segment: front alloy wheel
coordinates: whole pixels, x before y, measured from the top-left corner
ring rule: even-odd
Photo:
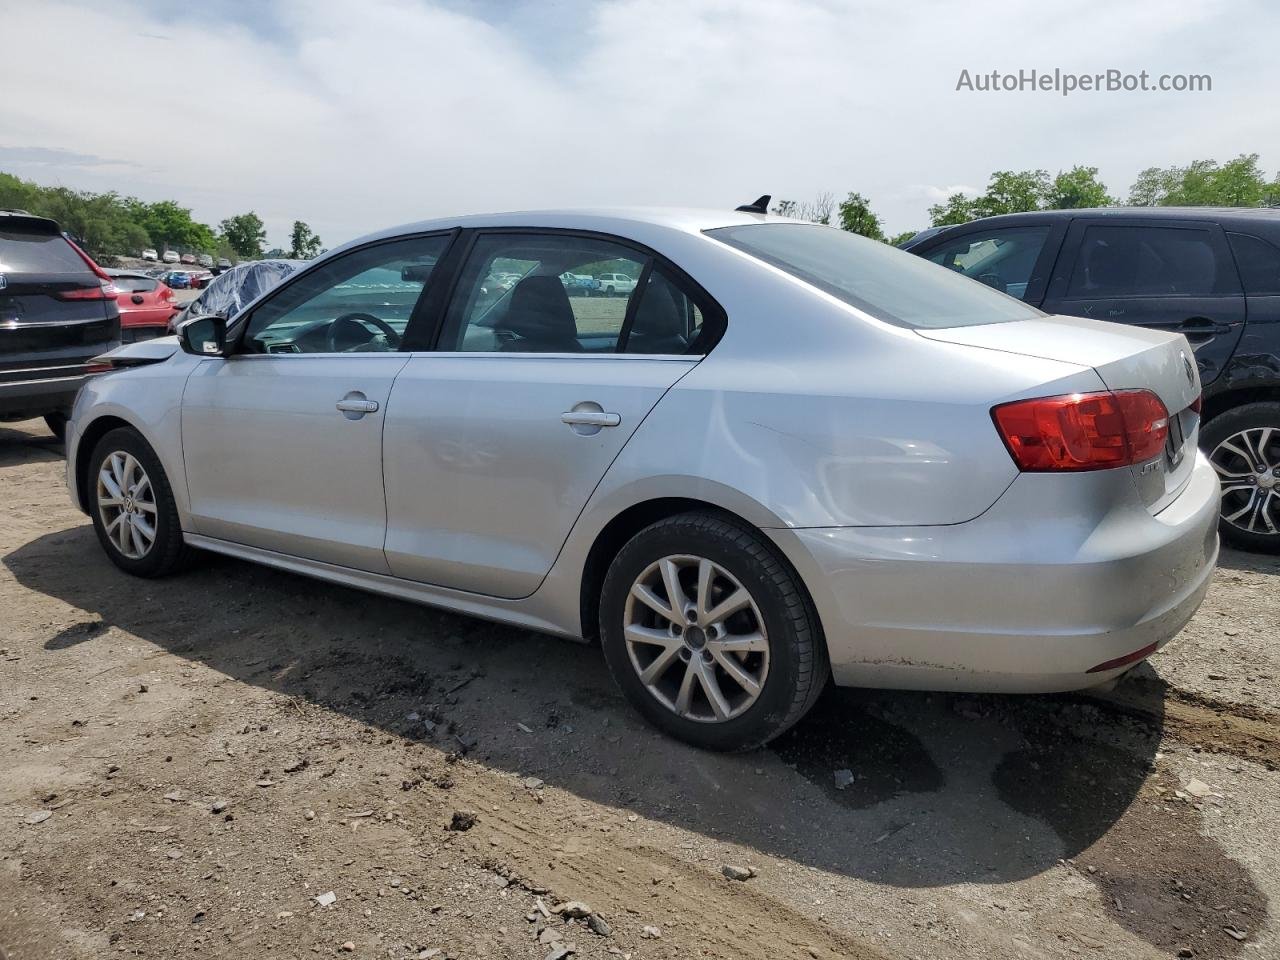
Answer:
[[[721,722],[741,715],[758,700],[769,671],[769,644],[764,621],[750,593],[728,571],[707,558],[690,555],[666,556],[648,566],[636,579],[628,595],[624,615],[624,635],[631,664],[651,695],[681,718],[702,722]]]
[[[156,538],[156,521],[157,507],[151,481],[139,461],[130,452],[119,450],[110,453],[101,463],[97,479],[96,492],[97,504],[105,533],[123,556],[131,560],[141,560],[151,551]]]
[[[184,566],[188,557],[175,500],[165,472],[155,452],[137,431],[127,427],[110,430],[98,442],[87,460],[85,478],[91,516],[98,539],[112,561],[129,574],[146,577],[163,576]]]

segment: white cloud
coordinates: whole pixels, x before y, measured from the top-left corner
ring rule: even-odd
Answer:
[[[0,147],[39,151],[40,162],[0,158],[0,169],[73,186],[180,199],[208,221],[253,208],[267,220],[273,241],[282,241],[293,218],[308,220],[330,245],[387,224],[456,212],[601,203],[689,203],[730,207],[764,192],[797,199],[856,190],[869,197],[891,231],[926,225],[925,208],[957,190],[976,193],[993,169],[1098,165],[1113,193],[1122,193],[1141,167],[1257,151],[1269,170],[1280,165],[1280,129],[1272,122],[1280,65],[1264,48],[1252,53],[1239,36],[1242,17],[1255,38],[1275,33],[1280,7],[1097,0],[1020,7],[1003,0],[928,3],[746,0],[643,0],[520,7],[520,14],[409,0],[286,0],[267,9],[163,8],[117,2],[108,13],[92,0],[0,1],[7,36],[57,38],[57,44],[7,44],[0,70]],[[1108,68],[1213,74],[1212,94],[980,94],[954,91],[959,72],[1033,68],[1089,72]],[[58,163],[58,152],[115,159],[134,166]]]

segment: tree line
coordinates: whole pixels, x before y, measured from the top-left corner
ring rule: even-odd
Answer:
[[[1044,169],[1017,171],[1000,170],[993,173],[983,194],[972,196],[959,191],[927,209],[931,227],[938,227],[964,223],[979,218],[1026,211],[1115,206],[1212,206],[1245,207],[1280,206],[1280,171],[1269,181],[1259,163],[1259,154],[1246,154],[1221,164],[1213,160],[1197,160],[1186,166],[1151,167],[1139,172],[1124,201],[1111,195],[1095,167],[1077,166],[1052,176]],[[896,245],[906,241],[918,231],[912,230],[886,237],[880,216],[875,215],[866,196],[852,191],[839,203],[827,192],[810,201],[779,200],[770,212],[826,224]]]
[[[112,192],[96,193],[59,186],[46,187],[0,171],[0,209],[14,209],[54,219],[83,246],[90,255],[98,259],[119,255],[139,255],[143,249],[174,250],[183,253],[203,253],[231,259],[257,259],[263,256],[266,233],[264,222],[253,210],[221,220],[216,229],[193,218],[191,210],[170,199],[149,203]],[[291,248],[282,254],[299,259],[311,259],[323,251],[322,241],[305,222],[295,221],[290,235]]]

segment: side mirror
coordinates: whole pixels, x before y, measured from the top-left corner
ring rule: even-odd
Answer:
[[[226,356],[226,322],[223,317],[216,315],[201,315],[183,322],[178,328],[177,332],[182,349],[189,354],[205,357],[217,356],[222,357]]]

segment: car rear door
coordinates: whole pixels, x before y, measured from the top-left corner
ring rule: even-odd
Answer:
[[[508,599],[531,595],[545,577],[588,498],[616,456],[664,393],[698,362],[696,351],[706,309],[687,283],[678,287],[647,252],[596,237],[530,231],[480,234],[468,254],[435,351],[416,352],[396,380],[389,403],[385,435],[385,483],[388,520],[386,555],[394,575],[430,584]],[[564,284],[560,274],[597,271],[611,261],[645,279],[639,296],[602,298]],[[521,277],[509,289],[490,281],[504,271]],[[624,353],[629,342],[648,353]]]
[[[1042,307],[1047,312],[1074,315],[1183,333],[1194,349],[1202,383],[1210,384],[1219,376],[1234,350],[1246,323],[1246,304],[1224,232],[1219,225],[1207,221],[1143,217],[1085,216],[1073,221]]]
[[[384,574],[389,571],[383,552],[386,523],[382,460],[384,420],[393,383],[410,356],[401,349],[403,335],[434,276],[430,268],[445,251],[452,235],[436,233],[359,247],[289,281],[245,315],[239,349],[231,357],[205,359],[188,379],[182,402],[183,447],[193,523],[197,534],[310,560]]]

